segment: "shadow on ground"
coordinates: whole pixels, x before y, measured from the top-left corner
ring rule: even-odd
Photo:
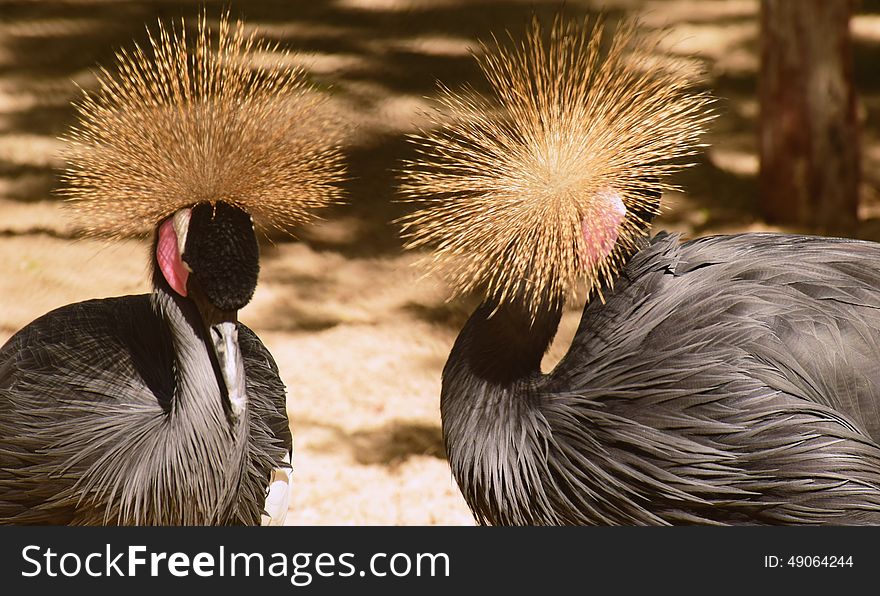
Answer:
[[[438,425],[416,421],[394,420],[381,426],[349,432],[337,426],[313,420],[301,419],[295,425],[298,429],[317,428],[332,437],[311,448],[314,452],[336,452],[341,449],[350,451],[353,460],[362,465],[380,465],[393,467],[397,466],[413,456],[425,456],[443,459],[446,457],[441,430]]]

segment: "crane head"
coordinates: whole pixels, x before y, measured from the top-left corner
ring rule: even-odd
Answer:
[[[245,398],[244,372],[237,337],[237,312],[250,302],[255,290],[259,271],[259,249],[252,220],[249,214],[239,208],[221,201],[214,203],[200,203],[192,207],[179,210],[159,226],[156,244],[156,262],[163,278],[175,293],[192,301],[196,306],[212,345],[233,411],[240,413],[244,406]]]
[[[249,303],[255,291],[259,272],[259,248],[252,219],[245,211],[224,202],[200,203],[191,208],[181,209],[160,225],[156,250],[156,259],[163,276],[173,290],[181,296],[187,297],[193,284],[210,304],[221,311],[237,311]]]
[[[634,24],[624,24],[613,31],[600,20],[576,22],[559,17],[548,31],[536,19],[522,41],[513,38],[483,45],[476,57],[491,92],[441,90],[433,125],[411,137],[419,156],[404,164],[402,194],[421,207],[401,220],[407,248],[430,248],[428,268],[443,272],[456,294],[480,291],[495,302],[519,301],[534,315],[549,303],[558,303],[585,286],[590,293],[611,285],[622,264],[637,247],[637,240],[648,233],[652,218],[659,212],[661,191],[674,188],[667,175],[690,165],[681,160],[695,153],[711,113],[706,108],[711,98],[693,88],[696,81],[692,67],[659,54],[655,45],[636,35]]]

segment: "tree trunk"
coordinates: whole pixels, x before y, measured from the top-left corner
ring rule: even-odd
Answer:
[[[852,6],[851,0],[762,0],[761,31],[762,44],[759,88],[761,108],[760,156],[761,160],[760,185],[762,214],[770,223],[789,223],[808,227],[818,232],[849,235],[856,231],[860,160],[855,90],[852,79],[852,46],[848,29]]]

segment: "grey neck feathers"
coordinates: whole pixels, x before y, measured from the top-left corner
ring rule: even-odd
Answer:
[[[108,521],[126,524],[151,525],[210,525],[235,522],[236,494],[245,466],[247,443],[247,416],[229,417],[229,409],[202,325],[195,307],[188,301],[157,287],[151,298],[157,317],[168,325],[173,344],[175,387],[170,410],[157,417],[155,408],[129,409],[128,425],[119,432],[129,432],[140,440],[126,443],[141,452],[135,457],[121,453],[118,461],[105,461],[98,473],[113,477],[105,486],[115,486],[116,497],[104,495],[108,504],[105,515]]]
[[[218,432],[232,433],[235,427],[241,426],[243,416],[236,415],[229,401],[229,395],[223,381],[218,362],[203,324],[194,305],[190,301],[162,288],[156,288],[152,295],[154,310],[169,326],[175,355],[175,392],[172,408],[173,415],[179,418],[202,421]],[[242,413],[246,403],[238,406]]]
[[[548,521],[549,517],[542,517],[540,495],[528,494],[531,489],[541,487],[540,453],[552,433],[541,411],[542,388],[547,379],[540,371],[541,360],[557,330],[561,314],[561,304],[546,308],[534,321],[520,305],[499,306],[487,301],[474,312],[458,337],[444,371],[441,395],[441,411],[445,444],[452,472],[479,522],[502,519],[504,504],[519,503],[513,510],[535,510],[535,519],[511,518],[507,523],[525,523],[536,520]]]

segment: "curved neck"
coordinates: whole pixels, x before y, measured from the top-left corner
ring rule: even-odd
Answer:
[[[441,412],[444,442],[450,467],[467,502],[481,523],[498,519],[498,503],[525,500],[524,508],[529,509],[528,491],[515,491],[531,484],[522,474],[524,465],[537,462],[543,417],[531,414],[531,409],[541,407],[540,400],[535,401],[545,377],[540,372],[541,361],[557,330],[561,318],[562,304],[541,305],[534,320],[520,302],[500,305],[493,301],[486,301],[477,308],[459,334],[443,372],[441,395]],[[499,472],[510,472],[502,481]]]
[[[469,319],[459,335],[451,354],[449,363],[465,367],[466,373],[488,384],[508,387],[526,379],[532,379],[541,374],[541,361],[556,333],[561,318],[562,302],[547,303],[536,309],[537,315],[533,318],[524,305],[518,302],[499,304],[493,300],[487,300],[479,306]]]

